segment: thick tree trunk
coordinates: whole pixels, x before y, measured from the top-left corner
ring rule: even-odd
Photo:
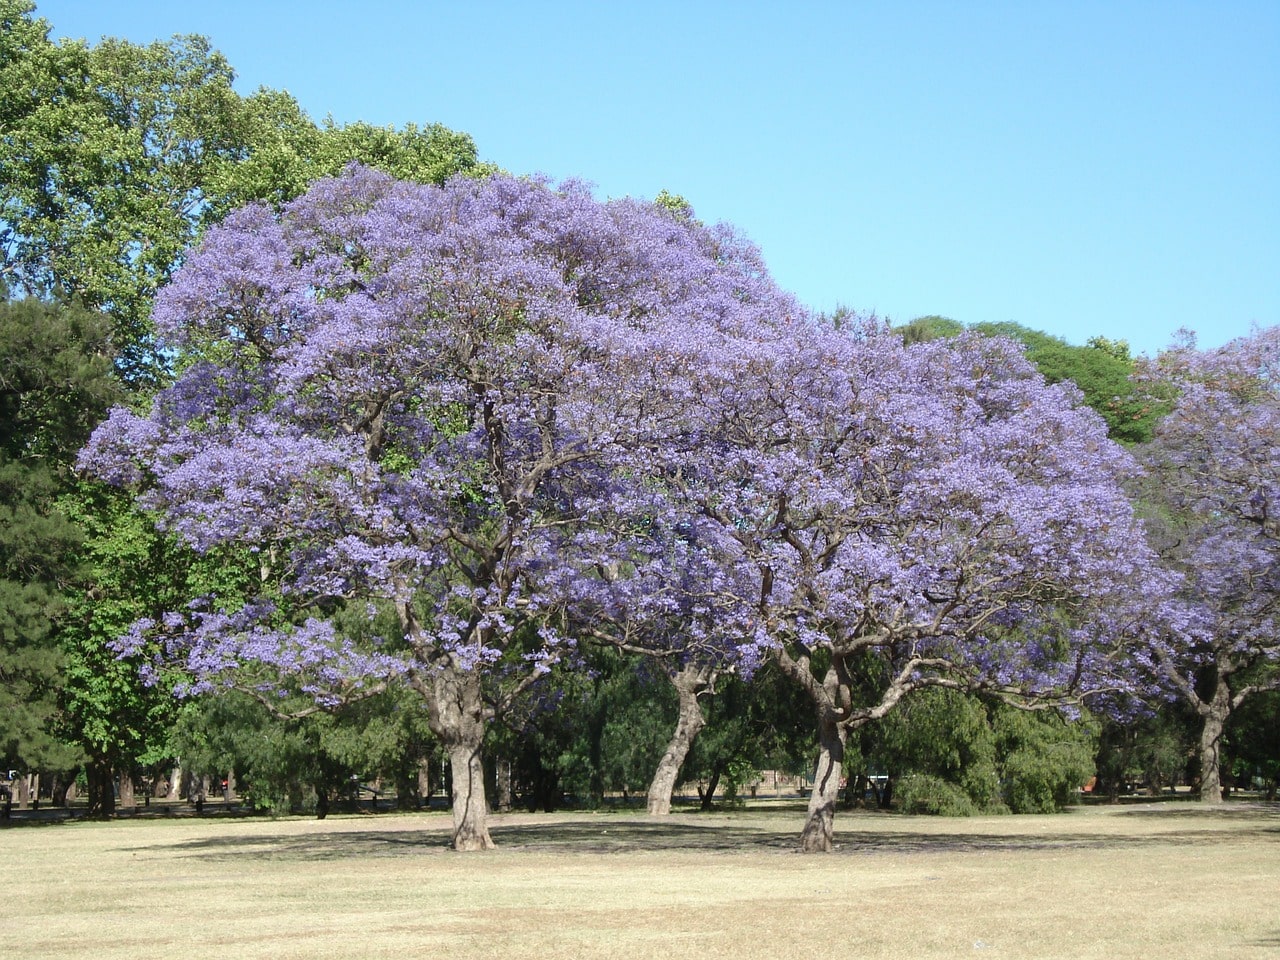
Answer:
[[[676,727],[655,772],[647,794],[647,812],[655,816],[669,815],[671,808],[672,795],[678,779],[680,769],[697,735],[705,725],[705,720],[698,703],[698,695],[706,689],[713,676],[713,669],[706,665],[690,663],[674,674],[667,674],[678,694],[678,718]]]
[[[176,801],[181,798],[183,774],[183,770],[180,764],[173,767],[168,786],[167,800]]]
[[[1203,722],[1199,748],[1200,756],[1200,786],[1199,795],[1201,802],[1209,804],[1219,804],[1223,802],[1223,794],[1221,778],[1221,743],[1224,730],[1230,711],[1230,691],[1226,683],[1219,680],[1216,685],[1212,699],[1204,703],[1200,711]]]
[[[487,829],[488,810],[484,786],[484,768],[480,744],[454,743],[449,749],[452,777],[453,793],[452,798],[454,831],[453,844],[455,850],[466,852],[493,848],[494,844]]]
[[[834,818],[839,796],[847,731],[831,716],[822,710],[818,722],[819,750],[813,786],[808,806],[806,822],[801,837],[801,852],[831,852],[833,845]]]
[[[86,775],[88,790],[88,813],[90,817],[109,818],[115,815],[115,794],[113,780],[113,766],[107,761],[90,761],[86,766]]]
[[[420,682],[419,687],[427,695],[430,721],[433,730],[440,738],[450,759],[453,824],[453,848],[458,851],[478,851],[492,848],[494,844],[487,827],[488,807],[485,792],[485,775],[482,749],[487,717],[478,674],[449,664],[440,668]]]
[[[136,803],[135,788],[131,772],[128,768],[123,767],[118,770],[119,786],[119,808],[124,809],[135,809]]]

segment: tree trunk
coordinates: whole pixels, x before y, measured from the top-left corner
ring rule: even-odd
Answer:
[[[690,663],[683,666],[676,674],[667,673],[678,694],[678,719],[676,727],[652,779],[647,796],[648,815],[661,816],[670,814],[673,791],[678,779],[680,769],[697,735],[705,725],[705,720],[698,703],[698,695],[706,689],[714,675],[713,668],[704,664]]]
[[[482,748],[487,717],[478,674],[448,663],[419,681],[419,689],[427,695],[430,725],[443,744],[450,760],[453,822],[453,848],[458,851],[476,851],[494,848],[494,844],[487,828],[488,807],[485,792],[485,777]]]
[[[31,801],[31,793],[30,778],[28,774],[22,772],[13,784],[13,788],[16,789],[17,798],[17,807],[21,812],[29,809]]]
[[[713,800],[721,778],[723,770],[723,765],[718,765],[713,768],[711,777],[709,778],[705,792],[701,796],[700,808],[703,812],[712,810]]]
[[[513,793],[512,786],[513,776],[512,765],[510,759],[502,758],[496,764],[495,774],[497,798],[497,805],[499,812],[510,812],[513,804]]]
[[[484,768],[480,744],[453,743],[448,749],[453,775],[452,779],[453,791],[452,799],[454,832],[453,845],[455,850],[466,852],[488,849],[495,847],[487,828],[488,810],[484,786]]]
[[[108,761],[92,760],[86,765],[86,775],[88,790],[88,816],[106,819],[115,815],[115,794],[113,782],[113,767]]]
[[[1221,775],[1221,743],[1224,730],[1230,711],[1230,691],[1227,684],[1218,679],[1212,699],[1205,702],[1200,711],[1203,721],[1200,743],[1200,786],[1199,795],[1201,802],[1208,804],[1219,804],[1223,802]]]
[[[119,782],[119,808],[124,809],[134,809],[136,805],[135,789],[131,771],[125,767],[121,767],[118,772]]]
[[[417,780],[417,796],[420,805],[429,803],[431,794],[430,763],[428,757],[421,757],[418,762],[416,774]]]
[[[833,832],[835,811],[838,802],[847,732],[827,711],[820,711],[818,727],[819,751],[814,780],[807,812],[807,818],[801,837],[801,852],[831,852],[833,845]]]
[[[167,799],[173,801],[179,800],[181,796],[183,775],[183,770],[180,764],[173,767],[168,788]]]

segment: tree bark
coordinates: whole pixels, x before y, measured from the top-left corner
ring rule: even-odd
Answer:
[[[503,758],[497,762],[495,772],[497,799],[497,807],[500,812],[510,812],[513,805],[513,776],[512,765],[509,759]]]
[[[30,776],[26,773],[21,773],[18,778],[14,781],[13,789],[16,789],[16,800],[18,810],[23,811],[27,810],[30,806],[32,793],[30,783]]]
[[[487,718],[479,677],[476,673],[448,662],[417,682],[420,690],[427,695],[430,726],[441,740],[450,759],[453,824],[453,849],[463,852],[491,849],[495,846],[487,828],[488,808],[485,792],[485,780],[482,748]]]
[[[449,748],[450,761],[453,773],[453,846],[456,851],[465,852],[490,849],[495,847],[487,828],[488,810],[484,786],[484,768],[480,744],[454,743]]]
[[[678,780],[679,772],[695,738],[705,725],[705,720],[698,703],[698,695],[706,690],[714,675],[713,668],[706,664],[687,663],[677,673],[667,673],[678,694],[678,718],[676,727],[655,772],[647,794],[647,813],[656,817],[670,814],[673,791]]]
[[[106,819],[115,815],[115,795],[113,783],[113,766],[109,761],[91,760],[86,766],[86,775],[88,790],[88,816]]]
[[[1201,802],[1208,804],[1221,804],[1223,800],[1221,776],[1221,743],[1224,730],[1230,711],[1231,695],[1227,684],[1219,678],[1215,686],[1212,698],[1202,704],[1200,711],[1203,722],[1199,748],[1200,758],[1200,786],[1199,795]]]
[[[820,711],[818,724],[819,750],[813,785],[808,806],[806,822],[801,837],[801,851],[807,853],[832,851],[834,819],[839,796],[847,731],[829,711]]]
[[[416,772],[417,784],[417,797],[420,804],[428,804],[431,796],[430,761],[426,756],[419,758]]]
[[[713,770],[705,791],[701,796],[700,809],[704,811],[712,810],[713,800],[723,772],[723,765],[717,765]]]
[[[128,767],[122,767],[118,769],[119,785],[119,806],[123,809],[134,809],[136,805],[135,789],[131,771]]]

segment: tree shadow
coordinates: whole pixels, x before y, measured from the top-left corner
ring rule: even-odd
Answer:
[[[692,851],[722,855],[754,853],[797,854],[801,820],[779,819],[777,823],[692,822],[689,818],[653,820],[643,816],[585,816],[566,818],[552,815],[541,821],[525,817],[506,822],[496,816],[489,827],[498,849],[493,854],[520,852],[558,855],[602,855]],[[1256,810],[1248,814],[1212,812],[1187,815],[1184,829],[1149,835],[1121,835],[1083,831],[1064,818],[1056,830],[994,834],[960,830],[944,832],[913,830],[911,818],[901,817],[901,829],[885,830],[883,820],[873,829],[859,828],[858,818],[837,819],[835,854],[844,856],[923,855],[968,852],[1016,853],[1060,849],[1147,849],[1173,845],[1216,845],[1224,839],[1222,829],[1196,829],[1193,820],[1253,819],[1255,826],[1230,830],[1231,839],[1275,842],[1280,811]],[[450,822],[440,817],[432,824],[409,830],[382,830],[372,823],[366,828],[312,832],[300,835],[276,832],[253,835],[215,836],[130,848],[135,853],[147,852],[196,856],[206,860],[321,861],[355,857],[386,858],[450,853]]]
[[[1117,807],[1112,815],[1126,817],[1157,817],[1161,819],[1184,819],[1236,821],[1252,819],[1280,821],[1280,803],[1261,801],[1236,801],[1219,804],[1203,804],[1193,801],[1168,801],[1161,803]]]

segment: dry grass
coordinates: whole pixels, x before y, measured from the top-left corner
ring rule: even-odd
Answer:
[[[440,814],[283,820],[175,819],[12,827],[0,833],[5,865],[0,927],[3,942],[20,956],[133,960],[177,954],[274,958],[548,958],[959,957],[1145,958],[1191,954],[1247,960],[1280,954],[1280,807],[1242,804],[1212,810],[1186,804],[1086,809],[1059,816],[950,820],[844,813],[837,820],[838,852],[826,857],[792,853],[801,813],[794,807],[709,815],[678,814],[659,822],[628,813],[496,817],[497,852],[458,856],[445,848],[448,819]]]

